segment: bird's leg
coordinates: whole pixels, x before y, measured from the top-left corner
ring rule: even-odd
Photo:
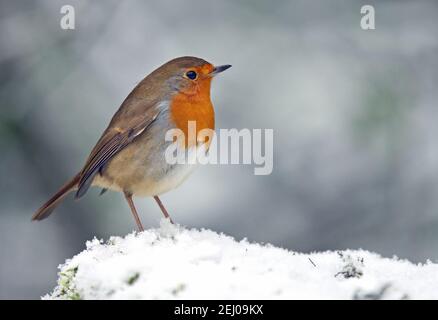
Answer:
[[[132,194],[125,192],[124,193],[125,197],[128,203],[135,220],[139,231],[144,231],[144,229],[141,222],[136,209],[134,203],[132,199]]]
[[[170,221],[173,225],[174,223],[172,219],[165,208],[158,196],[154,196],[155,201],[156,201],[160,208],[165,218],[170,220]]]

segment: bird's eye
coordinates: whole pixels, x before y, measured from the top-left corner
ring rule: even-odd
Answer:
[[[195,80],[197,77],[197,73],[194,71],[190,71],[186,72],[186,77],[192,80]]]

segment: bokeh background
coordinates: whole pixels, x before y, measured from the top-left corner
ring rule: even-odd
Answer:
[[[274,172],[268,176],[253,176],[253,165],[203,166],[178,189],[162,197],[174,219],[185,226],[208,228],[251,241],[267,242],[293,250],[304,251],[364,248],[388,256],[396,255],[417,262],[438,260],[438,3],[434,1],[236,1],[83,1],[1,1],[0,15],[0,298],[37,298],[54,288],[58,264],[82,250],[86,240],[126,234],[133,230],[134,222],[122,195],[109,192],[100,198],[95,188],[79,201],[68,198],[51,218],[41,223],[30,223],[30,216],[48,197],[80,168],[114,112],[136,83],[156,67],[176,56],[195,55],[217,64],[232,64],[233,68],[214,80],[212,97],[217,111],[217,128],[274,128]],[[136,199],[145,226],[156,227],[162,214],[152,199]],[[360,28],[360,7],[374,3],[376,11],[376,31],[365,31]],[[76,8],[76,30],[60,29],[60,7],[67,3]]]

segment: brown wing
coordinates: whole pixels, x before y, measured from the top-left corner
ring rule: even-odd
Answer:
[[[76,194],[76,198],[82,197],[86,192],[90,186],[95,175],[104,168],[105,165],[120,151],[133,141],[139,135],[145,131],[155,120],[159,113],[159,109],[155,108],[155,104],[147,104],[138,100],[126,100],[111,121],[109,126],[105,131],[92,151],[84,167],[81,172]]]

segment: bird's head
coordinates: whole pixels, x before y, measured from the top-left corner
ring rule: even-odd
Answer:
[[[189,95],[208,95],[209,97],[210,91],[211,81],[213,77],[231,67],[231,65],[226,65],[216,66],[200,58],[187,56],[174,59],[168,62],[152,73],[158,75],[167,86],[165,86],[175,93]]]

